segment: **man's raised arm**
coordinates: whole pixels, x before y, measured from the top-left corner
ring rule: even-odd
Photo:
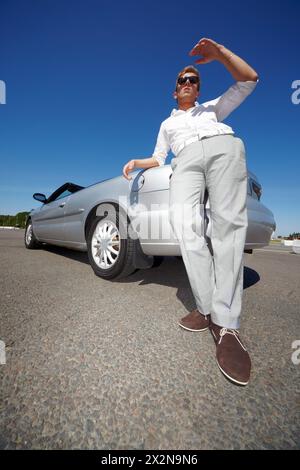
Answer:
[[[189,53],[189,55],[193,56],[201,54],[204,57],[195,61],[196,64],[204,64],[216,60],[223,64],[231,74],[236,81],[258,81],[258,75],[256,71],[241,58],[228,49],[223,45],[216,42],[211,39],[206,38],[202,38],[193,48]]]

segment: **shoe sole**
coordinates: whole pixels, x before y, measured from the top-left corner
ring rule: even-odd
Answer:
[[[217,363],[219,368],[224,375],[230,380],[237,384],[245,386],[249,383],[249,379],[247,382],[242,382],[235,379],[226,373],[219,364],[217,359],[216,361]]]
[[[209,329],[208,325],[206,328],[200,329],[192,329],[184,326],[180,323],[178,323],[180,327],[181,326],[184,329],[188,331],[195,332],[202,332],[207,330],[208,329]]]

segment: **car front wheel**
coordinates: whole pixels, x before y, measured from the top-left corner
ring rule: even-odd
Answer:
[[[95,274],[98,276],[108,280],[125,277],[135,271],[135,267],[133,263],[133,259],[135,247],[134,240],[129,237],[124,217],[118,211],[113,218],[109,214],[104,217],[97,216],[93,221],[90,228],[87,239],[88,257]]]
[[[36,238],[34,234],[33,229],[32,221],[30,220],[29,220],[26,225],[24,239],[25,247],[28,249],[35,249],[39,247],[40,247],[40,243]]]

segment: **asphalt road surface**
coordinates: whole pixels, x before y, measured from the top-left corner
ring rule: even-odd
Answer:
[[[300,448],[299,391],[300,362],[300,255],[292,254],[289,247],[271,247],[245,255],[243,313],[240,333],[249,349],[253,367],[249,386],[240,387],[229,382],[220,372],[215,360],[215,347],[210,332],[192,333],[179,328],[177,321],[195,306],[183,263],[175,257],[165,259],[161,266],[136,272],[125,280],[112,282],[97,278],[89,266],[86,254],[53,247],[37,250],[26,250],[23,245],[24,231],[0,230],[1,295],[0,338],[5,344],[5,364],[0,365],[0,448],[9,449],[279,449]]]

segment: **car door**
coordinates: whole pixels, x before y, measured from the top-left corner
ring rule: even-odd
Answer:
[[[34,231],[38,239],[42,241],[55,242],[63,242],[65,239],[65,214],[67,202],[69,198],[70,192],[64,192],[55,200],[50,202],[43,205],[39,211],[35,216],[34,221]]]
[[[174,242],[174,235],[170,225],[168,216],[169,210],[169,191],[170,179],[172,172],[170,165],[165,165],[160,168],[152,168],[139,172],[132,183],[131,192],[131,198],[130,202],[133,208],[136,204],[136,224],[139,230],[139,239],[143,245],[155,245],[168,244]]]
[[[86,243],[85,236],[84,226],[84,222],[86,215],[86,207],[90,204],[89,199],[89,192],[85,190],[86,191],[79,191],[69,197],[68,204],[65,211],[65,230],[66,240],[69,246],[78,247],[76,248],[84,247]]]

